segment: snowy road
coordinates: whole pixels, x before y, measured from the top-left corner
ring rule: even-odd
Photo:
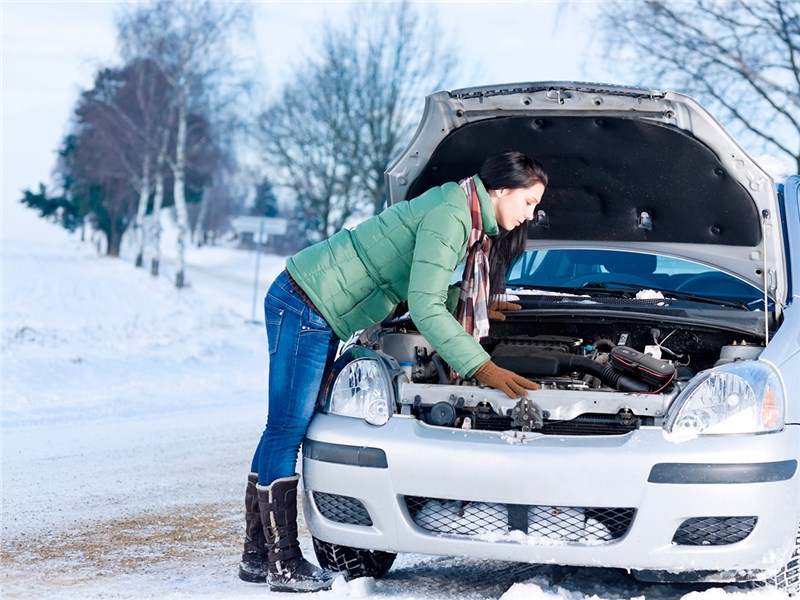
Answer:
[[[155,280],[126,261],[101,258],[62,231],[25,215],[26,227],[3,239],[2,406],[2,598],[298,598],[294,595],[271,594],[264,586],[243,583],[236,577],[243,523],[243,491],[249,460],[264,423],[266,380],[263,325],[249,323],[252,297],[252,255],[217,249],[193,250],[189,258],[191,288],[177,292],[166,279]],[[726,597],[762,600],[786,597],[773,590],[706,589],[638,584],[621,571],[534,566],[416,555],[400,556],[385,580],[337,581],[333,591],[316,594],[314,598],[475,598],[570,600],[636,598],[711,600]],[[265,257],[261,277],[267,283],[283,265],[281,257]],[[303,531],[304,552],[311,557],[309,535]]]
[[[63,597],[63,585],[76,597],[89,597],[94,583],[98,594],[148,595],[150,591],[135,584],[114,591],[118,575],[134,579],[163,564],[175,564],[174,574],[181,573],[180,563],[217,556],[224,561],[226,542],[234,543],[242,475],[247,470],[246,457],[259,430],[257,411],[240,406],[229,408],[196,409],[186,413],[163,414],[4,431],[3,480],[4,498],[3,597]],[[31,579],[26,572],[29,566],[53,576]]]
[[[247,405],[193,410],[189,413],[179,412],[134,416],[122,419],[12,429],[4,431],[3,478],[3,499],[9,509],[3,524],[4,538],[12,539],[29,535],[31,523],[41,530],[74,529],[104,519],[112,520],[138,513],[156,512],[163,509],[165,499],[172,505],[216,502],[223,497],[238,497],[247,460],[260,430],[261,411]]]

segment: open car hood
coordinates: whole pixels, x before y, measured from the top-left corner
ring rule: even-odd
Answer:
[[[678,93],[571,82],[543,82],[469,88],[428,95],[424,114],[413,140],[385,172],[389,203],[407,200],[434,186],[475,174],[485,157],[514,148],[543,162],[551,180],[528,231],[530,246],[614,247],[660,253],[709,264],[764,289],[765,273],[769,295],[782,307],[786,298],[786,270],[780,210],[774,181],[703,107],[689,97]]]

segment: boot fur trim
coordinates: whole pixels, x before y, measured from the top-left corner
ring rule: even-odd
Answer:
[[[257,489],[265,491],[269,490],[275,483],[282,482],[290,482],[294,480],[298,480],[299,482],[300,476],[297,474],[293,475],[293,476],[275,479],[274,481],[267,485],[257,484]]]

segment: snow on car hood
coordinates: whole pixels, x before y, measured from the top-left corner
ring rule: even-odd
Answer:
[[[763,288],[765,268],[770,295],[782,306],[786,296],[786,272],[783,242],[775,182],[704,108],[687,96],[676,93],[602,85],[561,82],[543,82],[469,88],[428,95],[421,123],[412,141],[385,173],[390,203],[407,200],[434,186],[474,174],[487,156],[514,148],[542,161],[551,180],[527,233],[534,246],[612,247],[660,253],[709,264]]]

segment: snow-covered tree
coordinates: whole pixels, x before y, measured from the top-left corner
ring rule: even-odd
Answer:
[[[119,20],[123,56],[129,59],[146,58],[156,64],[172,90],[175,115],[174,134],[175,138],[174,151],[167,158],[173,181],[173,192],[178,229],[176,287],[182,287],[187,283],[185,272],[185,250],[190,230],[189,216],[187,208],[187,173],[190,168],[190,114],[204,114],[206,124],[224,117],[228,104],[221,98],[233,93],[240,72],[235,65],[231,45],[248,26],[247,8],[243,5],[229,2],[222,3],[205,0],[189,2],[176,2],[168,0],[158,0],[152,3],[133,5]]]

